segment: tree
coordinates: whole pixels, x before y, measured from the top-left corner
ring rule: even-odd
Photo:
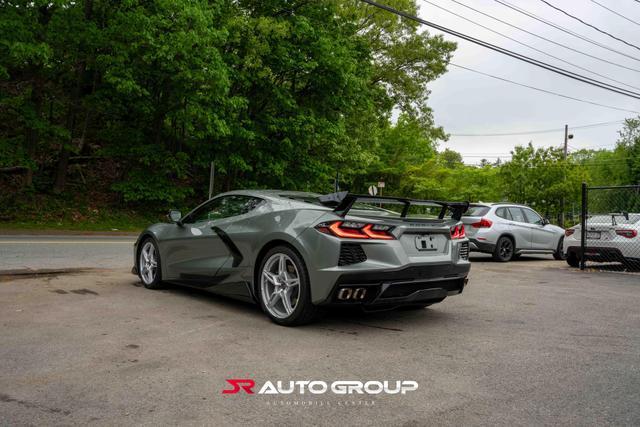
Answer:
[[[452,169],[463,166],[463,160],[461,154],[453,150],[447,148],[439,154],[439,159],[443,166],[447,168]]]
[[[503,182],[507,199],[512,202],[527,204],[541,211],[543,215],[554,217],[560,213],[563,197],[568,203],[577,202],[581,183],[585,178],[584,172],[575,165],[564,159],[562,149],[552,147],[535,149],[530,142],[526,147],[516,146],[512,153],[512,159],[500,166],[500,175]]]
[[[638,117],[625,120],[623,128],[619,133],[620,136],[617,145],[616,151],[623,153],[625,158],[628,172],[628,177],[627,184],[640,184],[640,116]]]

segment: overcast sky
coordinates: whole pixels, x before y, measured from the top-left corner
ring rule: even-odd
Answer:
[[[622,120],[638,114],[605,108],[562,98],[514,85],[451,66],[448,72],[430,85],[430,104],[433,109],[436,122],[451,134],[505,133],[562,128],[568,124],[574,137],[569,143],[570,151],[581,148],[614,147],[621,124],[579,129],[570,127]],[[459,65],[565,95],[640,112],[640,100],[617,94],[564,77],[446,34],[446,39],[459,43],[451,62]],[[504,0],[545,19],[638,59],[633,59],[595,46],[516,12],[492,0],[457,0],[463,3],[539,35],[609,61],[640,70],[640,50],[626,45],[580,23],[549,7],[539,0]],[[451,0],[429,0],[429,1],[515,39],[590,70],[640,88],[640,73],[604,63],[537,38],[458,5]],[[483,156],[492,161],[499,157],[506,161],[513,146],[532,141],[535,146],[562,146],[564,130],[551,133],[490,137],[451,136],[449,141],[439,143],[440,150],[451,148],[463,154],[465,163],[478,163]],[[576,68],[486,30],[424,2],[417,0],[420,5],[420,17],[502,47],[610,84],[635,90]],[[640,47],[640,26],[614,14],[590,0],[546,0],[551,3],[620,38]],[[601,4],[635,21],[640,23],[640,3],[633,0],[595,0]],[[430,34],[439,34],[437,30],[429,29]]]

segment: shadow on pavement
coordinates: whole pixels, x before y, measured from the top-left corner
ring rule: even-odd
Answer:
[[[359,307],[338,307],[324,308],[319,318],[308,326],[323,329],[331,327],[339,332],[349,325],[357,325],[369,328],[400,332],[404,331],[398,324],[406,324],[402,321],[414,322],[418,318],[427,321],[436,325],[447,321],[451,315],[445,311],[438,310],[442,303],[438,303],[426,308],[418,308],[414,309],[400,308],[389,310],[370,312],[365,312]],[[262,311],[259,305],[234,299],[195,288],[170,284],[165,284],[165,288],[160,290],[145,290],[149,292],[161,292],[195,299],[209,303],[213,306],[222,305],[226,308],[244,312],[251,316],[258,315],[268,322],[268,317]],[[131,286],[144,288],[142,284],[138,281],[133,281]]]

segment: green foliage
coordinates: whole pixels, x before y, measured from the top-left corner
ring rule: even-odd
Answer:
[[[531,205],[544,215],[555,218],[561,211],[563,197],[566,203],[577,203],[576,196],[579,195],[581,182],[586,178],[584,171],[571,162],[563,159],[563,153],[561,148],[541,148],[535,149],[530,142],[526,147],[518,146],[512,152],[512,159],[501,166],[500,174],[505,186],[505,195],[509,201]]]
[[[250,187],[274,187],[324,192],[332,190],[332,180],[339,171],[343,188],[360,191],[382,179],[387,183],[385,193],[428,198],[489,201],[507,199],[545,207],[551,215],[559,209],[559,200],[577,201],[577,185],[584,179],[603,184],[640,182],[640,119],[628,119],[615,151],[582,151],[563,161],[558,150],[516,147],[513,160],[502,165],[465,166],[459,153],[447,149],[438,154],[436,141],[447,139],[443,129],[435,125],[428,103],[428,84],[444,73],[456,45],[428,33],[416,23],[353,0],[130,0],[28,1],[0,1],[0,168],[11,171],[0,176],[0,189],[16,198],[6,200],[0,214],[14,219],[20,213],[7,205],[19,205],[19,197],[53,193],[51,207],[66,203],[90,204],[92,199],[115,208],[121,204],[160,210],[202,199],[207,192],[210,161],[216,163],[216,191]],[[387,4],[414,14],[418,6],[416,0],[387,0]]]
[[[0,149],[2,166],[21,166],[37,173],[38,191],[63,190],[68,176],[73,182],[83,178],[70,166],[76,157],[97,157],[114,162],[111,178],[101,190],[116,192],[124,202],[173,203],[204,194],[210,161],[216,161],[217,191],[243,187],[276,187],[325,191],[337,170],[354,182],[379,158],[378,145],[387,153],[394,138],[413,143],[433,151],[433,141],[444,136],[442,129],[435,128],[427,102],[426,84],[444,72],[454,45],[420,30],[416,24],[353,1],[259,0],[169,0],[112,2],[95,0],[65,1],[48,2],[0,2],[0,78],[4,78],[0,100]],[[389,118],[394,108],[405,114],[401,129],[390,126]],[[397,0],[390,3],[411,11],[417,8],[414,0]]]

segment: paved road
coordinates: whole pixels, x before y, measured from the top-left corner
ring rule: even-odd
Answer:
[[[256,307],[177,287],[161,291],[144,290],[127,270],[0,281],[0,425],[80,424],[107,425],[302,425],[470,425],[640,425],[640,282],[637,276],[617,273],[587,273],[569,269],[565,263],[532,259],[503,265],[476,258],[472,268],[471,283],[464,293],[426,310],[368,314],[332,313],[316,324],[300,328],[283,328],[269,322]],[[252,378],[260,385],[269,380],[415,380],[420,388],[405,395],[358,397],[286,395],[276,399],[261,395],[222,395],[227,378]]]
[[[132,246],[135,240],[135,236],[74,236],[0,235],[0,270],[29,269],[82,268],[131,268],[132,262]]]
[[[132,265],[132,246],[137,236],[110,236],[94,235],[90,236],[76,235],[72,236],[58,235],[0,235],[0,270],[33,269],[93,268],[106,269],[130,269]],[[551,256],[539,255],[541,256],[529,256],[528,259],[552,259]],[[474,254],[475,259],[484,259],[490,256],[482,254]]]

